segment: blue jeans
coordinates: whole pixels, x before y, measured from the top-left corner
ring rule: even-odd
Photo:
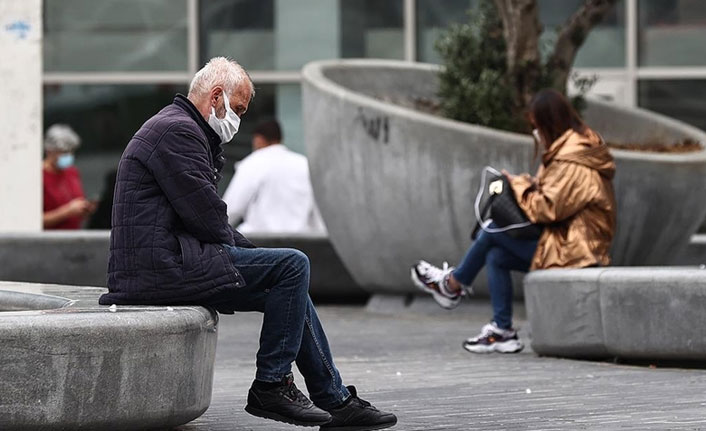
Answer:
[[[512,327],[512,307],[513,289],[510,271],[515,270],[524,272],[528,271],[537,246],[537,240],[528,240],[512,238],[506,233],[489,233],[481,230],[479,235],[467,252],[459,266],[453,271],[453,275],[456,280],[465,285],[471,285],[482,268],[486,266],[488,285],[493,311],[493,320],[499,328],[508,329]]]
[[[209,299],[205,304],[211,306],[221,313],[230,314],[236,311],[256,311],[264,313],[256,364],[257,368],[256,379],[265,382],[279,382],[291,369],[291,364],[295,361],[305,380],[311,400],[319,407],[325,409],[339,405],[350,396],[333,361],[326,336],[308,292],[310,270],[308,257],[302,252],[291,249],[244,248],[224,245],[235,266],[246,281],[246,287],[230,289]]]

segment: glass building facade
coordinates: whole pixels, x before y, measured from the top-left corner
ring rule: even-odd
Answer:
[[[88,197],[101,193],[106,174],[113,170],[127,141],[145,120],[169,103],[177,92],[184,93],[193,74],[208,58],[218,55],[232,56],[250,71],[258,92],[233,143],[226,147],[230,161],[239,160],[250,152],[250,131],[261,119],[276,118],[283,123],[285,145],[305,154],[302,131],[300,67],[311,60],[338,58],[379,58],[438,63],[434,42],[447,25],[467,19],[466,11],[479,0],[44,0],[44,126],[59,122],[69,123],[84,140],[77,157]],[[639,106],[661,112],[706,129],[706,43],[706,4],[701,0],[620,0],[613,11],[592,31],[574,63],[579,74],[599,77],[593,93],[630,106]],[[584,0],[539,0],[541,17],[544,26],[543,45],[550,46],[558,28]],[[225,187],[232,172],[232,163],[221,186]]]

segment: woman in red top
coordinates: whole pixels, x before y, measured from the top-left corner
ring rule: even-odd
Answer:
[[[44,143],[45,157],[43,161],[43,223],[44,229],[79,229],[84,218],[95,210],[95,204],[85,199],[78,170],[73,166],[74,158],[73,154],[80,144],[80,138],[68,125],[54,124],[47,130]]]

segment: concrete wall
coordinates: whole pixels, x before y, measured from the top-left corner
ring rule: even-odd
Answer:
[[[692,265],[697,266],[706,265],[706,234],[697,234],[692,237],[689,246],[681,254],[677,255],[672,263],[676,265]]]
[[[42,211],[40,166],[42,130],[42,46],[41,0],[1,0],[0,6],[0,82],[0,157],[0,231],[36,231],[41,229],[41,215]]]

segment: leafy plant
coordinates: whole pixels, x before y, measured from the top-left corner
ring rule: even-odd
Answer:
[[[450,26],[436,42],[436,47],[443,61],[444,67],[440,73],[440,95],[442,113],[449,118],[508,131],[525,132],[529,128],[524,115],[534,93],[543,88],[552,87],[565,94],[567,81],[572,78],[580,94],[573,100],[578,109],[585,105],[583,96],[595,82],[595,78],[579,78],[570,74],[576,53],[593,27],[610,11],[617,0],[585,0],[583,5],[558,30],[553,49],[545,59],[540,58],[539,41],[542,29],[539,19],[537,0],[482,0],[478,6],[468,11],[468,22]]]
[[[440,54],[445,66],[440,75],[440,93],[442,113],[447,117],[462,121],[505,130],[516,130],[520,125],[518,121],[507,108],[514,100],[514,90],[507,80],[506,53],[505,43],[502,33],[502,22],[491,2],[482,2],[478,11],[468,10],[469,22],[453,25],[436,41],[436,47]]]

